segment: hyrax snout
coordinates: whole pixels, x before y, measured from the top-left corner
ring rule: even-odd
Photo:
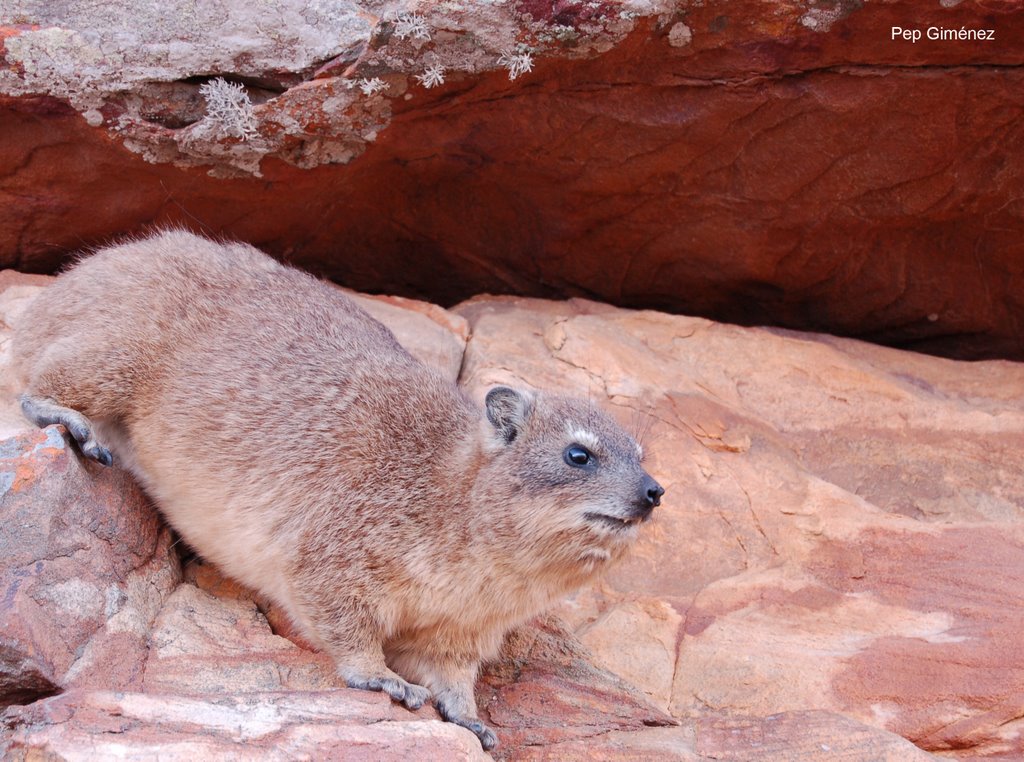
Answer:
[[[280,605],[309,639],[331,655],[348,686],[386,692],[413,710],[432,697],[442,717],[472,730],[486,749],[496,744],[495,734],[478,720],[472,689],[480,661],[494,657],[506,632],[598,574],[626,551],[664,492],[641,465],[641,447],[619,425],[585,400],[497,386],[489,391],[482,411],[457,386],[410,356],[386,328],[338,290],[242,244],[220,244],[182,232],[170,232],[98,251],[64,274],[29,306],[16,331],[12,358],[23,385],[22,410],[36,425],[63,424],[87,458],[128,467],[181,536],[210,562]]]

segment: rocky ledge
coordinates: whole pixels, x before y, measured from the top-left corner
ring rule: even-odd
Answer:
[[[1024,244],[1020,235],[1024,171],[1024,18],[1015,0],[781,0],[624,0],[460,0],[401,2],[283,0],[272,4],[48,0],[13,0],[0,13],[0,265],[50,273],[75,250],[156,225],[173,224],[244,240],[358,289],[415,296],[448,305],[482,292],[565,298],[571,296],[743,323],[827,331],[963,358],[1024,358]],[[953,38],[929,39],[929,29],[955,32]]]
[[[501,660],[487,668],[476,688],[482,715],[502,736],[495,757],[514,759],[910,760],[943,757],[1015,759],[1024,755],[1024,476],[1019,465],[1024,443],[1024,366],[1002,361],[967,364],[808,333],[742,328],[701,319],[625,310],[590,302],[478,297],[450,311],[410,300],[359,297],[410,349],[477,394],[498,381],[586,393],[644,434],[652,472],[669,492],[635,554],[603,581],[510,637]],[[408,712],[381,696],[341,687],[326,659],[295,641],[273,610],[196,558],[184,558],[146,499],[123,473],[79,460],[57,428],[29,430],[7,397],[0,418],[0,638],[0,750],[9,759],[177,759],[406,758],[485,759],[471,733],[440,721],[432,708]],[[47,279],[0,274],[0,366],[5,362],[10,322]]]

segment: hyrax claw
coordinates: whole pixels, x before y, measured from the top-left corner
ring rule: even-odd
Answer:
[[[100,445],[94,441],[91,441],[81,448],[83,455],[92,459],[104,466],[109,467],[113,466],[113,459],[112,455],[108,449]]]
[[[431,695],[428,689],[408,682],[398,677],[380,676],[382,677],[358,678],[346,678],[346,684],[352,688],[371,691],[377,691],[386,693],[395,701],[401,703],[412,711],[420,708],[429,700]]]
[[[463,716],[451,712],[445,702],[438,700],[436,706],[443,719],[470,730],[478,737],[484,750],[490,750],[496,746],[498,740],[496,734],[477,718]]]

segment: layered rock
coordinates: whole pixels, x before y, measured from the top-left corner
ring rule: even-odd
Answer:
[[[83,467],[56,427],[3,441],[0,450],[0,555],[4,560],[0,583],[0,703],[23,703],[61,689],[99,684],[111,689],[127,689],[141,685],[140,668],[148,647],[149,628],[164,599],[179,579],[175,559],[170,552],[169,531],[163,528],[148,501],[125,472]]]
[[[930,753],[976,756],[1024,756],[1019,700],[1024,632],[1024,482],[1018,458],[1024,443],[1024,366],[1007,362],[959,363],[818,335],[738,327],[653,312],[632,312],[590,302],[479,298],[448,312],[427,305],[380,301],[368,303],[418,355],[438,364],[479,398],[494,383],[551,388],[588,395],[642,435],[650,469],[668,492],[633,554],[597,587],[585,590],[510,638],[501,660],[486,669],[476,688],[481,714],[502,737],[496,756],[519,759],[926,759]],[[47,633],[21,650],[20,693],[9,692],[1,742],[10,756],[134,753],[184,758],[223,752],[321,754],[480,756],[471,733],[439,722],[432,708],[411,713],[378,696],[343,689],[326,658],[296,644],[285,625],[248,592],[192,559],[181,577],[156,524],[131,524],[126,516],[142,515],[118,493],[105,514],[85,521],[91,535],[110,537],[104,526],[118,526],[116,559],[95,545],[78,546],[69,558],[118,580],[160,568],[161,581],[133,613],[132,641],[116,640],[115,619],[96,614],[83,570],[17,562],[20,589],[37,592],[5,622],[1,637],[13,643],[29,625]],[[7,441],[7,471],[36,475],[3,495],[2,511],[24,517],[23,500],[60,505],[54,494],[106,489],[103,479],[124,478],[78,460],[54,428]],[[61,555],[34,518],[3,523],[26,559]],[[0,314],[9,315],[37,287],[4,276]]]
[[[298,758],[320,758],[372,760],[407,758],[411,755],[456,760],[487,760],[478,743],[468,732],[447,723],[419,721],[380,696],[347,691],[238,694],[222,692],[206,698],[148,694],[74,691],[7,713],[5,721],[13,727],[4,749],[6,758],[16,760],[49,759],[191,759],[286,760]]]
[[[637,0],[624,4],[561,2],[311,5],[293,0],[255,11],[230,3],[154,6],[124,0],[85,12],[74,2],[15,3],[0,20],[0,264],[49,272],[76,249],[160,223],[248,240],[355,288],[429,298],[447,305],[481,292],[584,297],[740,322],[830,331],[962,357],[1022,357],[1024,256],[1018,236],[1024,165],[1019,150],[1024,113],[1024,27],[1015,2],[756,2],[737,0],[696,3]],[[992,30],[993,40],[905,40],[892,29]]]
[[[648,441],[651,470],[666,488],[665,508],[630,559],[609,575],[603,588],[585,592],[558,609],[601,665],[638,685],[652,702],[682,719],[724,712],[759,718],[812,709],[836,712],[899,734],[928,750],[1020,756],[1024,750],[1017,688],[1023,675],[1024,476],[1017,466],[1024,443],[1024,365],[1002,362],[963,364],[829,337],[736,327],[649,312],[627,312],[592,303],[483,298],[457,307],[472,328],[461,381],[478,394],[495,382],[564,388],[605,402]]]

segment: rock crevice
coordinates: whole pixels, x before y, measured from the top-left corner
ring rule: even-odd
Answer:
[[[752,2],[588,4],[338,4],[331,14],[291,0],[270,11],[221,7],[223,17],[204,25],[180,8],[121,2],[91,14],[73,3],[19,3],[5,8],[0,27],[0,264],[51,273],[76,249],[172,223],[250,242],[356,289],[425,298],[449,306],[484,291],[553,298],[577,296],[740,323],[825,331],[960,358],[1024,358],[1024,256],[1019,239],[1024,160],[1015,150],[1024,121],[1024,22],[1013,2],[914,3],[898,0],[853,5]],[[994,29],[994,41],[908,41],[893,37],[892,27]],[[240,85],[212,105],[208,85]],[[529,56],[530,68],[509,69],[511,60]]]

